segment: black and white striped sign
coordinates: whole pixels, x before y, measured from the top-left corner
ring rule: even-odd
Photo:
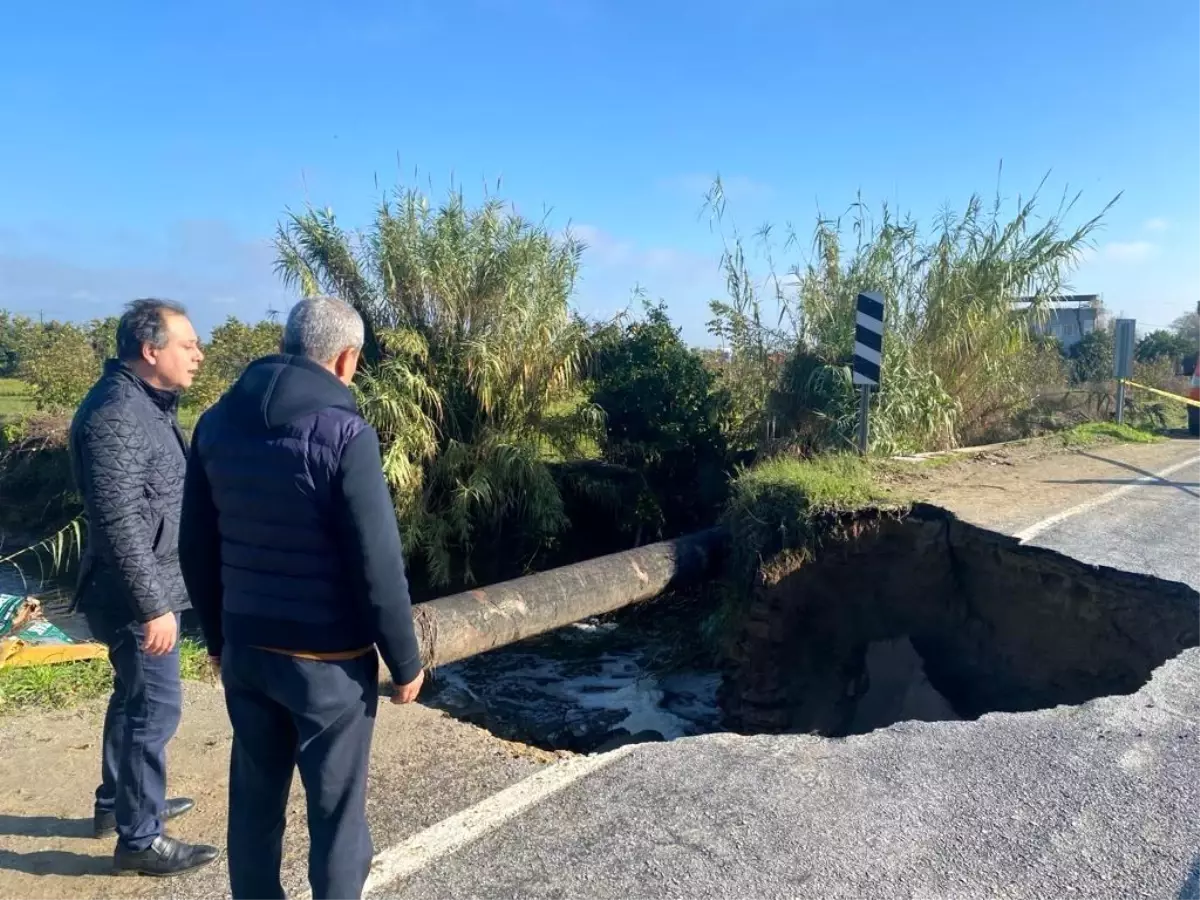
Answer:
[[[875,292],[866,292],[858,294],[857,301],[853,373],[853,384],[877,387],[880,383],[882,354],[884,303],[883,296]]]

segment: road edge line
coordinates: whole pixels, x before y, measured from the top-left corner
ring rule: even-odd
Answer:
[[[627,745],[606,753],[572,758],[549,766],[389,848],[377,853],[363,891],[364,896],[412,875],[428,864],[459,850],[511,820],[540,802],[588,775],[605,767],[632,752],[636,745]]]
[[[1046,518],[1017,532],[1013,536],[1021,545],[1047,530],[1079,514],[1090,511],[1111,502],[1141,486],[1159,481],[1189,466],[1200,463],[1200,456],[1193,456],[1187,460],[1177,463],[1151,475],[1140,477],[1134,481],[1106,493],[1100,496],[1076,505]]]

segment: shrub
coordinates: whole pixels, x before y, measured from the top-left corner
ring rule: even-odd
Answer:
[[[261,321],[255,324],[244,323],[230,316],[224,323],[213,330],[210,340],[204,350],[205,358],[195,381],[184,397],[185,404],[194,410],[202,411],[215,403],[240,375],[247,365],[254,360],[279,351],[282,335],[282,326],[272,321]]]
[[[730,413],[729,395],[716,384],[717,379],[681,340],[662,305],[645,304],[645,320],[629,324],[616,338],[601,342],[596,357],[590,401],[604,412],[605,431],[601,449],[606,460],[643,472],[654,502],[649,509],[640,510],[642,522],[659,534],[678,534],[712,522],[724,499],[727,457],[722,425]]]
[[[1163,359],[1168,360],[1174,365],[1195,348],[1185,335],[1159,329],[1146,335],[1138,341],[1135,350],[1135,359],[1141,363],[1152,363]]]
[[[39,410],[55,413],[64,413],[73,410],[99,377],[102,367],[102,361],[95,351],[90,332],[84,328],[73,324],[51,322],[35,333],[23,349],[18,375],[32,387],[35,404]]]
[[[1084,384],[1112,380],[1114,369],[1114,335],[1111,329],[1097,329],[1085,335],[1071,347],[1068,354],[1070,379],[1073,384]]]

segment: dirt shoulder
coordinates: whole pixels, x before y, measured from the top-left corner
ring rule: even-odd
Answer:
[[[103,703],[95,702],[65,713],[19,713],[0,722],[0,897],[85,897],[168,896],[185,898],[229,895],[223,860],[191,876],[167,881],[110,877],[113,841],[90,838],[91,803],[99,768],[99,748]],[[531,774],[554,759],[549,753],[498,739],[487,732],[420,705],[398,707],[381,702],[373,750],[368,812],[377,849],[392,845]],[[183,723],[169,750],[170,794],[195,797],[198,808],[172,825],[171,834],[224,847],[227,777],[230,731],[220,690],[207,684],[186,683]],[[292,896],[306,888],[303,796],[298,777],[293,787],[285,849],[285,887]]]
[[[1170,439],[1150,444],[1106,444],[1080,449],[1056,448],[1046,443],[1023,444],[920,462],[889,462],[881,475],[883,482],[916,499],[942,506],[974,524],[1012,535],[1057,513],[1186,462],[1200,459],[1200,443],[1193,439]],[[1186,468],[1163,480],[1169,483],[1180,481],[1195,482],[1195,471]]]

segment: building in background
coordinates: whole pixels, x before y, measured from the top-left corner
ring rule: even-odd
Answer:
[[[1044,320],[1034,322],[1031,329],[1036,333],[1056,338],[1066,350],[1079,341],[1087,334],[1100,327],[1103,310],[1100,294],[1085,295],[1065,295],[1051,298],[1047,306],[1047,314]],[[1032,298],[1019,298],[1016,302],[1016,309],[1023,311],[1028,309]]]

